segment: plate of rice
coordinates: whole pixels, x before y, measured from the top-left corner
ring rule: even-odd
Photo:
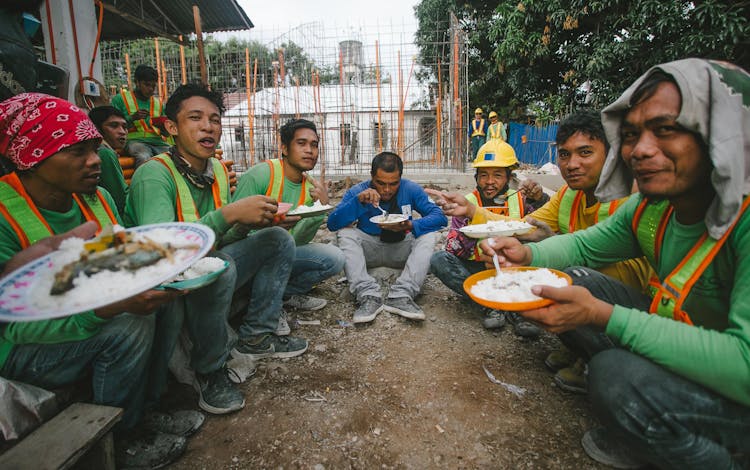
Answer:
[[[162,284],[158,289],[195,290],[212,284],[229,266],[229,262],[220,258],[207,256],[198,260],[186,270],[179,274],[173,281]]]
[[[78,238],[66,239],[57,250],[22,266],[0,280],[0,321],[12,322],[33,321],[63,317],[96,309],[126,299],[155,287],[173,278],[204,257],[212,247],[215,240],[214,232],[206,225],[174,222],[140,226],[115,233],[126,236],[132,245],[155,247],[159,255],[149,260],[147,265],[131,262],[135,258],[141,257],[143,251],[124,250],[111,255],[112,247],[95,253],[91,247],[104,244],[101,240],[84,241]],[[61,293],[60,276],[65,273],[73,273],[67,276],[68,284]],[[95,261],[110,260],[115,258],[118,263],[94,265]]]
[[[316,216],[324,214],[333,209],[333,205],[319,203],[321,201],[316,200],[313,205],[309,206],[303,205],[298,206],[294,210],[290,211],[287,215],[292,216],[298,216],[303,218]]]
[[[482,239],[491,237],[520,235],[528,233],[536,228],[534,226],[522,220],[511,219],[488,222],[484,224],[467,225],[459,229],[462,233],[471,238]]]
[[[530,310],[550,305],[554,301],[537,296],[530,291],[533,285],[544,285],[556,287],[564,287],[572,284],[572,279],[566,274],[560,271],[552,269],[531,267],[510,267],[508,268],[501,268],[499,274],[493,269],[480,272],[470,276],[465,280],[463,286],[465,291],[473,300],[481,305],[497,310],[516,311]]]
[[[408,217],[402,214],[394,214],[382,215],[382,214],[369,218],[370,222],[379,225],[396,225],[408,220]]]

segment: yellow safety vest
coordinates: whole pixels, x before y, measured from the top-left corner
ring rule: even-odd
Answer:
[[[270,172],[269,185],[266,191],[265,195],[273,198],[280,202],[287,202],[293,204],[292,210],[301,205],[308,205],[313,203],[313,200],[309,193],[309,183],[307,176],[303,174],[301,192],[298,201],[282,201],[285,177],[284,174],[283,164],[281,159],[271,159],[266,161],[270,168]]]
[[[162,137],[159,129],[150,125],[150,119],[162,116],[162,103],[157,97],[153,96],[150,99],[149,113],[150,118],[138,120],[133,122],[131,127],[128,131],[128,139],[134,139],[156,137]],[[123,89],[120,93],[123,100],[129,116],[138,111],[137,100],[133,92]]]
[[[655,273],[649,282],[648,290],[652,298],[649,312],[689,324],[693,324],[688,313],[682,309],[692,287],[712,261],[721,248],[750,202],[750,197],[746,198],[736,219],[719,240],[713,239],[705,232],[688,252],[684,258],[662,282]],[[637,208],[633,218],[631,227],[645,256],[656,272],[663,239],[673,208],[667,200],[652,203],[645,197]]]
[[[502,134],[503,128],[503,123],[499,121],[489,125],[488,129],[488,133],[489,139],[500,139],[504,141]]]
[[[520,219],[523,215],[524,212],[523,197],[520,192],[515,192],[511,197],[506,200],[506,204],[504,206],[500,206],[501,211],[492,211],[516,219]],[[478,207],[483,207],[481,198],[479,193],[476,189],[465,196],[468,201]],[[468,259],[473,260],[478,259],[479,255],[478,246],[476,246],[473,253]]]
[[[176,198],[176,214],[179,222],[194,222],[199,220],[202,214],[200,214],[191,195],[188,183],[185,179],[178,171],[169,154],[163,153],[152,158],[164,165],[169,171],[175,183],[177,191]],[[218,159],[211,157],[209,161],[212,165],[214,176],[214,181],[211,188],[214,202],[214,210],[226,205],[228,201],[227,195],[229,194],[229,180],[226,168]]]
[[[484,136],[485,134],[484,128],[485,126],[485,120],[483,119],[476,120],[476,119],[472,121],[472,127],[473,131],[471,137],[480,136]]]
[[[566,184],[562,189],[561,199],[558,211],[558,224],[559,232],[564,234],[574,232],[581,201],[584,194],[583,191],[570,189]],[[595,217],[595,223],[604,220],[614,213],[620,202],[617,200],[605,203],[597,202],[597,213]]]

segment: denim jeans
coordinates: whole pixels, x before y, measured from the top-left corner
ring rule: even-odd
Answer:
[[[248,308],[238,332],[240,338],[275,332],[277,327],[282,308],[283,297],[294,262],[295,254],[295,243],[293,237],[281,227],[271,227],[254,232],[247,237],[219,249],[233,260],[236,271],[236,279],[235,291],[249,283],[252,287],[251,296]]]
[[[59,388],[92,376],[93,401],[97,404],[124,408],[122,419],[115,428],[118,433],[129,430],[140,420],[142,413],[148,364],[151,354],[154,326],[154,315],[141,316],[121,314],[104,324],[98,333],[86,340],[52,344],[24,344],[14,346],[0,372],[3,377],[24,382],[47,389]]]
[[[285,297],[307,293],[318,283],[342,271],[345,260],[343,252],[337,247],[330,244],[311,243],[296,247],[293,268],[285,292]]]
[[[169,361],[173,353],[183,326],[185,326],[192,345],[190,356],[190,366],[196,373],[207,374],[216,370],[223,366],[231,349],[229,327],[227,321],[237,278],[237,274],[234,264],[230,262],[228,269],[209,285],[191,292],[169,303],[156,313],[156,324],[153,349],[149,375],[149,389],[147,393],[147,406],[155,405],[166,387]],[[214,251],[207,255],[231,261],[228,255]]]
[[[365,296],[381,297],[380,286],[376,280],[368,274],[367,269],[383,266],[403,270],[395,282],[390,286],[388,298],[408,297],[414,299],[419,293],[429,270],[429,261],[437,239],[437,232],[426,233],[416,239],[410,232],[401,242],[389,243],[381,241],[379,237],[368,234],[356,228],[344,228],[337,232],[339,245],[345,256],[345,269],[351,292],[360,303]]]
[[[156,145],[140,141],[136,141],[128,140],[123,150],[123,154],[135,158],[135,167],[138,167],[153,157],[169,150],[170,145],[165,143],[162,145]]]
[[[430,264],[431,272],[443,282],[449,288],[466,299],[470,299],[463,289],[463,282],[471,275],[487,269],[482,261],[462,259],[453,254],[443,250],[434,253],[430,260]]]
[[[589,328],[577,330],[563,334],[566,344],[593,357],[589,363],[588,388],[594,411],[607,429],[638,457],[661,468],[690,469],[740,468],[740,464],[733,460],[732,453],[739,452],[747,455],[750,451],[750,409],[670,371],[635,353],[617,347],[602,333]],[[596,298],[615,304],[648,311],[650,299],[636,290],[588,268],[570,268],[565,271],[572,276],[575,284],[587,287]]]

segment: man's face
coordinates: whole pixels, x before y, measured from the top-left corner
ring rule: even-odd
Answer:
[[[482,119],[482,113],[475,113],[475,118],[478,119]]]
[[[625,116],[621,129],[621,155],[625,162],[632,170],[641,193],[650,197],[674,198],[698,191],[710,185],[711,164],[709,158],[702,149],[699,139],[676,122],[681,108],[681,95],[676,85],[669,82],[659,84],[654,94],[629,110]]]
[[[66,148],[46,159],[33,170],[34,177],[43,182],[52,190],[61,192],[90,194],[95,192],[101,175],[100,159],[97,153],[99,145],[98,139],[91,139]]]
[[[156,88],[156,81],[148,80],[142,81],[136,81],[136,87],[139,94],[146,98],[150,98],[154,95]]]
[[[306,128],[301,128],[296,130],[292,139],[289,145],[282,144],[282,152],[287,163],[301,172],[312,170],[315,166],[317,162],[319,154],[319,139],[316,133],[312,129]]]
[[[372,185],[378,193],[383,201],[386,202],[390,201],[397,193],[399,188],[401,178],[398,170],[391,172],[386,172],[379,168],[378,167],[375,174],[372,178]]]
[[[128,133],[127,128],[127,123],[125,119],[116,115],[111,115],[101,124],[101,128],[100,130],[104,139],[113,149],[117,150],[122,149],[125,145]]]
[[[576,132],[564,142],[558,146],[558,164],[562,176],[571,189],[589,191],[596,188],[606,157],[606,146],[601,140],[593,138],[583,132]]]
[[[181,102],[175,121],[167,120],[165,125],[170,134],[175,137],[175,143],[182,156],[188,159],[206,160],[214,155],[216,147],[220,140],[222,131],[221,126],[221,117],[218,107],[208,99],[198,96],[194,96]]]
[[[492,124],[496,123],[498,121],[498,117],[497,116],[493,116],[489,118]]]
[[[476,178],[477,185],[484,199],[493,199],[499,195],[501,190],[504,188],[508,181],[508,174],[506,168],[478,168]]]

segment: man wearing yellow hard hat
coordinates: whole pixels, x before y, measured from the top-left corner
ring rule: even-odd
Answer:
[[[491,111],[489,114],[490,123],[488,127],[488,140],[496,139],[500,139],[503,141],[507,141],[507,136],[505,128],[503,122],[499,120],[498,115],[495,111]]]
[[[519,163],[514,150],[509,144],[499,139],[492,139],[481,147],[472,165],[475,169],[476,188],[464,197],[474,206],[481,207],[518,219],[542,206],[549,198],[537,183],[527,179],[519,190],[509,188],[513,170]],[[459,229],[471,223],[471,218],[454,216],[447,236],[445,250],[434,253],[430,262],[432,272],[447,286],[462,296],[466,296],[463,289],[463,282],[470,275],[486,269],[483,262],[479,261],[479,255],[476,240],[466,237]],[[493,329],[504,327],[507,316],[495,311],[489,311],[483,320],[484,328]],[[523,325],[516,325],[515,330],[521,336],[537,336],[541,330],[526,321]]]
[[[475,108],[475,118],[469,122],[468,137],[470,140],[471,148],[471,152],[469,157],[469,161],[472,161],[476,156],[480,148],[485,144],[489,123],[483,117],[483,110],[480,108]]]

